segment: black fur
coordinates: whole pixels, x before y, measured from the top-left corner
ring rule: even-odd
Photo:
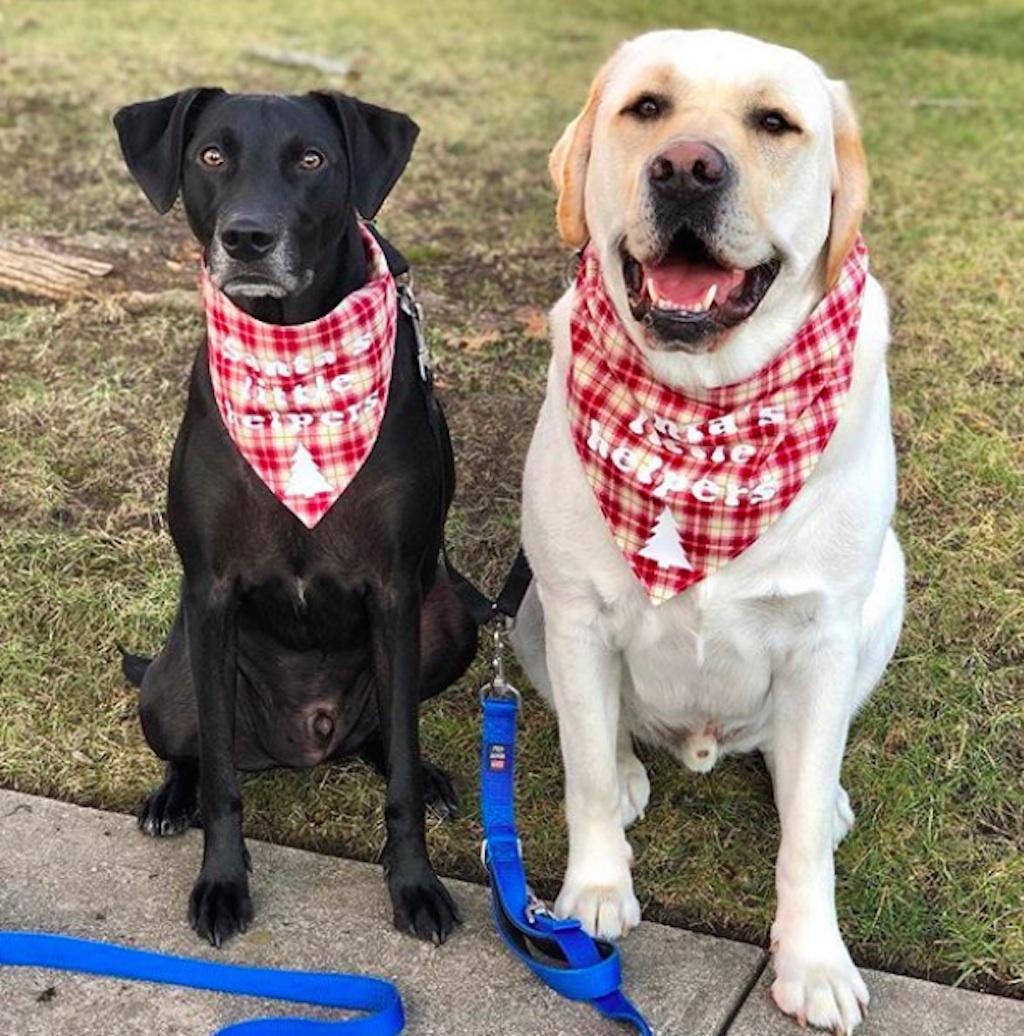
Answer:
[[[170,462],[168,523],[184,569],[179,609],[165,646],[152,662],[128,654],[122,662],[127,678],[141,684],[141,718],[147,741],[166,765],[165,781],[143,804],[139,825],[151,835],[175,834],[188,826],[201,802],[205,842],[202,868],[190,900],[191,925],[214,945],[246,928],[252,916],[236,769],[307,766],[359,752],[387,777],[385,868],[397,927],[442,942],[458,922],[458,911],[428,862],[424,826],[424,799],[449,813],[455,805],[448,775],[420,763],[418,703],[443,690],[464,673],[476,650],[476,629],[437,561],[455,477],[447,429],[432,431],[411,325],[401,316],[388,405],[377,443],[359,474],[320,523],[310,531],[271,495],[231,443],[213,399],[205,342],[194,361],[186,410]],[[180,190],[186,215],[222,288],[255,280],[275,293],[234,298],[243,309],[266,322],[301,323],[320,317],[366,279],[365,257],[357,230],[357,212],[372,217],[407,163],[418,130],[408,117],[335,94],[283,97],[194,89],[120,110],[114,120],[128,167],[158,211],[169,210]],[[299,167],[298,159],[311,147],[326,159],[314,173]],[[214,170],[200,159],[211,146],[226,159]]]

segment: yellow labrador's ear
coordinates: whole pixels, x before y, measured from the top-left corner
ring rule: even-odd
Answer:
[[[834,285],[857,236],[867,204],[868,190],[868,170],[857,118],[845,83],[832,80],[829,85],[832,96],[835,164],[833,175],[832,206],[826,268],[826,286],[830,290]]]
[[[560,235],[565,243],[574,248],[582,247],[589,237],[585,213],[585,187],[596,113],[600,100],[604,78],[602,69],[592,84],[587,101],[580,113],[567,126],[551,154],[549,161],[549,170],[558,194],[557,209],[557,222]]]

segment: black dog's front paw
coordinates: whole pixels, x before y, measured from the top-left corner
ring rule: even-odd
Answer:
[[[191,894],[189,908],[189,922],[198,935],[217,947],[236,933],[244,933],[253,918],[253,909],[249,892],[247,875],[243,871],[240,876],[224,877],[207,876],[205,868],[200,874]]]
[[[443,944],[461,921],[458,909],[447,890],[428,865],[424,864],[405,874],[396,869],[386,875],[394,911],[393,921],[396,928],[422,939],[431,940],[437,944]]]
[[[443,820],[449,820],[458,815],[458,800],[451,777],[445,770],[424,761],[422,765],[422,778],[424,803],[429,810]]]

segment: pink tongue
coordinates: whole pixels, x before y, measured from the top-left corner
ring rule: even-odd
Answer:
[[[730,271],[714,263],[706,262],[693,262],[685,259],[673,257],[656,266],[644,266],[643,270],[652,301],[662,300],[678,305],[691,307],[699,305],[703,307],[705,299],[712,285],[718,286],[714,301],[719,304],[724,302],[730,291],[744,279],[744,272],[740,270]]]

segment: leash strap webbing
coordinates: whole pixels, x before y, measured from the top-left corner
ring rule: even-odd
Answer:
[[[403,1007],[397,988],[387,980],[346,974],[272,969],[211,962],[50,934],[0,931],[0,965],[38,967],[86,973],[106,977],[145,981],[237,995],[245,995],[346,1010],[370,1012],[367,1017],[332,1021],[290,1017],[253,1019],[234,1023],[217,1030],[216,1036],[395,1036],[404,1029]]]
[[[484,716],[481,761],[481,807],[484,831],[483,860],[489,872],[495,925],[511,952],[549,987],[566,998],[588,1002],[605,1017],[632,1025],[641,1036],[654,1036],[649,1024],[621,990],[621,964],[617,948],[612,943],[588,936],[577,919],[557,920],[528,887],[514,815],[514,769],[518,695],[500,677],[500,630],[496,635],[496,678],[483,695]],[[453,589],[479,627],[500,619],[514,619],[533,576],[524,550],[520,548],[498,597],[492,600],[454,567],[442,536],[441,557]],[[433,434],[444,456],[447,439],[428,364],[421,364],[423,391]],[[421,312],[407,287],[400,295],[403,311],[411,321],[418,341],[424,343]]]
[[[484,716],[481,761],[481,805],[484,833],[483,858],[490,876],[495,924],[514,955],[544,982],[561,995],[574,1000],[587,1001],[605,1017],[632,1025],[641,1036],[653,1036],[652,1030],[640,1012],[621,991],[621,964],[617,948],[610,942],[588,936],[577,919],[557,920],[528,887],[514,815],[514,779],[516,728],[519,705],[517,694],[494,691],[483,696]]]

